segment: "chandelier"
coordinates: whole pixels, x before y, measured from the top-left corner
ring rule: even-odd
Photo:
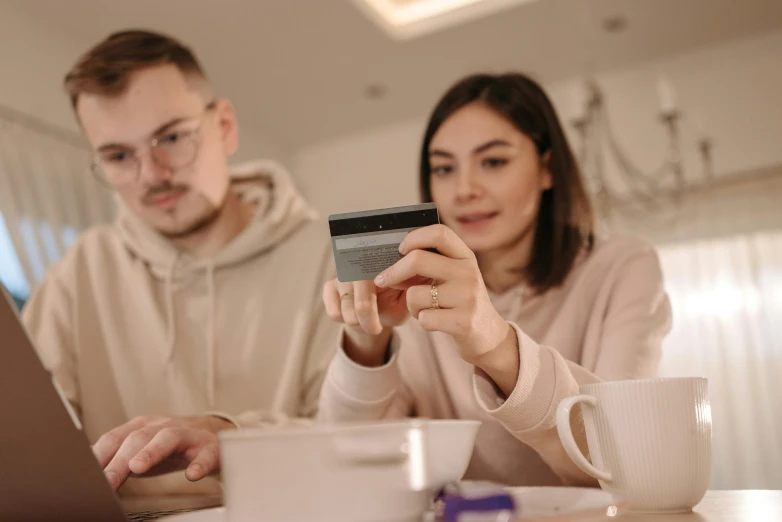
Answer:
[[[605,94],[594,80],[588,80],[577,92],[572,123],[579,138],[579,161],[598,210],[603,217],[609,217],[614,211],[656,213],[663,209],[674,210],[681,205],[687,194],[711,186],[713,181],[712,142],[708,137],[703,136],[698,139],[697,144],[701,166],[699,172],[685,172],[681,154],[682,147],[680,133],[682,114],[677,106],[674,89],[667,80],[661,79],[658,84],[660,103],[659,120],[663,130],[667,135],[667,149],[658,168],[648,171],[641,169],[621,147],[608,118]],[[618,170],[617,175],[609,176],[606,166],[609,155]]]

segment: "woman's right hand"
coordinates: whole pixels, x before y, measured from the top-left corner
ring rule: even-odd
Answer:
[[[346,354],[355,362],[363,366],[375,367],[383,364],[393,328],[405,322],[409,316],[406,300],[406,290],[397,288],[377,288],[372,281],[362,281],[343,283],[335,279],[326,283],[323,290],[323,299],[327,313],[334,320],[346,325],[344,342]]]

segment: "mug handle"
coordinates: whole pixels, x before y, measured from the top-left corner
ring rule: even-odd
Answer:
[[[587,395],[578,395],[563,399],[558,406],[556,418],[557,429],[559,437],[567,454],[576,465],[579,468],[585,473],[601,481],[608,482],[612,481],[612,476],[610,472],[604,471],[599,469],[590,463],[582,453],[575,440],[570,423],[571,410],[576,404],[583,403],[592,407],[597,407],[597,401],[593,396]]]

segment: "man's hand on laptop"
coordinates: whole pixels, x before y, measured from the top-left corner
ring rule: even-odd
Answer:
[[[236,428],[230,422],[215,416],[200,416],[198,417],[139,417],[104,434],[93,446],[93,450],[105,473],[108,480],[115,489],[119,488],[131,474],[149,476],[164,474],[184,469],[187,480],[196,481],[219,471],[219,443],[217,432]]]

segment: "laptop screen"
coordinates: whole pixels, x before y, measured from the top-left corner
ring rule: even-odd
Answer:
[[[6,290],[0,286],[0,405],[0,483],[2,490],[0,497],[0,520],[51,522],[68,520],[112,522],[128,522],[123,509],[93,454],[87,438],[77,425],[53,383],[50,373],[44,368],[17,314],[16,308]]]

